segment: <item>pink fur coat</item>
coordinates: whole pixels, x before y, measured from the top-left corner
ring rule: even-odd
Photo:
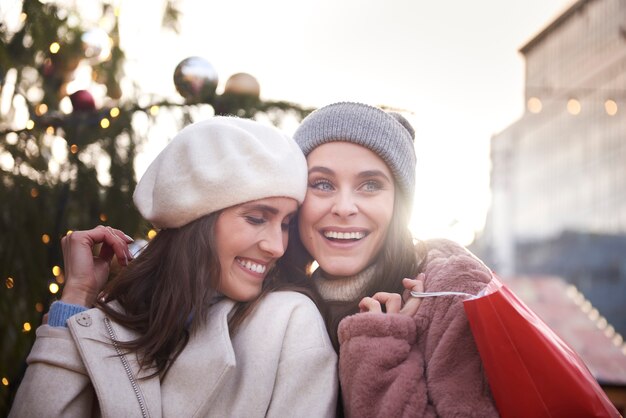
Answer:
[[[365,313],[352,315],[342,320],[339,326],[340,356],[339,368],[345,415],[349,417],[492,417],[498,416],[462,304],[463,296],[425,297],[415,317],[398,314],[385,314]],[[425,292],[456,291],[477,294],[491,278],[490,270],[462,246],[446,240],[427,241],[428,255],[425,271]]]

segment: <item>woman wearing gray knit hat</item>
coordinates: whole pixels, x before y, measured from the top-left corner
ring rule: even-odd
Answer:
[[[408,224],[415,192],[415,171],[414,130],[402,115],[359,103],[341,102],[318,109],[303,120],[294,137],[308,159],[308,192],[298,215],[298,226],[292,229],[286,260],[292,280],[312,283],[322,299],[328,330],[339,353],[339,371],[344,414],[353,417],[400,416],[404,417],[439,416],[489,417],[498,416],[459,296],[421,299],[409,296],[412,291],[420,292],[455,291],[476,294],[490,281],[491,273],[487,267],[460,245],[442,239],[414,243]],[[313,260],[320,265],[308,278]]]
[[[289,223],[306,193],[306,161],[295,142],[271,126],[233,117],[217,117],[185,127],[167,146],[144,173],[134,193],[134,202],[143,216],[161,230],[134,261],[127,247],[132,240],[119,230],[100,226],[88,231],[76,231],[62,240],[66,282],[61,301],[51,305],[48,324],[39,328],[26,373],[13,404],[10,417],[58,416],[151,417],[237,417],[334,416],[337,396],[337,358],[315,304],[305,294],[278,289],[306,290],[280,282],[273,268],[286,249]],[[113,255],[126,267],[106,286],[109,265]],[[98,256],[91,255],[95,244],[103,244]]]

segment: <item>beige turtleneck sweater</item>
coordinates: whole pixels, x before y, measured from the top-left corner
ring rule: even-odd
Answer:
[[[320,268],[315,271],[312,276],[314,286],[325,301],[334,302],[342,302],[357,301],[366,296],[366,289],[372,278],[375,273],[375,263],[354,276],[328,278]]]

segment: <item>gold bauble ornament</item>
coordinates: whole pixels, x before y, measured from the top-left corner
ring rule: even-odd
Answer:
[[[231,94],[251,96],[257,98],[260,96],[260,86],[255,77],[247,73],[242,72],[231,75],[225,84],[224,93],[227,94]]]

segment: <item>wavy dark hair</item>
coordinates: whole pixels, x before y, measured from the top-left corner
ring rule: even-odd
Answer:
[[[406,204],[407,199],[403,196],[396,184],[394,200],[394,206],[388,232],[380,252],[372,262],[376,264],[373,278],[365,289],[365,294],[370,296],[379,291],[398,293],[403,293],[402,278],[409,277],[414,277],[422,271],[426,261],[426,245],[419,240],[416,244],[408,227],[410,216],[409,205]],[[312,286],[309,270],[314,259],[302,245],[296,221],[290,228],[289,244],[282,262],[283,266],[282,272],[288,275],[283,279],[304,286]],[[324,317],[327,329],[336,350],[339,348],[337,330],[339,323],[344,317],[358,312],[358,300],[344,302],[326,301],[315,291],[318,304]]]
[[[137,353],[141,368],[152,370],[148,377],[158,374],[164,375],[186,345],[192,333],[205,322],[210,305],[218,296],[220,269],[215,238],[215,226],[221,210],[198,219],[180,228],[161,230],[135,259],[107,285],[96,305],[116,322],[129,329],[136,331],[140,336],[135,340],[116,343],[128,352]],[[305,288],[279,281],[276,268],[268,273],[260,296],[253,301],[237,303],[233,314],[229,316],[229,328],[232,335],[252,311],[262,296],[271,290],[284,289],[299,291],[306,294],[315,300],[315,295]],[[112,307],[109,303],[114,301],[120,304],[121,310]]]

